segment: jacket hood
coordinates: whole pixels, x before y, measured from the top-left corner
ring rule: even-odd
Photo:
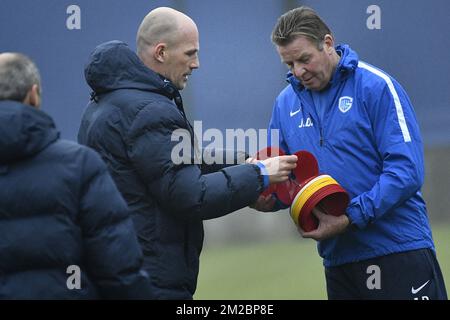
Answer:
[[[115,40],[101,44],[94,49],[85,68],[85,77],[88,84],[95,93],[99,94],[119,89],[138,89],[152,91],[160,91],[165,88],[166,82],[156,73],[144,65],[137,55],[123,42]]]
[[[59,133],[56,129],[53,120],[45,113],[35,108],[13,101],[0,101],[0,163],[8,163],[30,157],[41,151],[51,143],[58,139]]]
[[[348,45],[344,44],[335,47],[336,51],[341,57],[331,80],[331,85],[335,84],[346,78],[349,74],[353,73],[357,68],[359,59],[357,53],[351,49]],[[301,83],[291,72],[287,72],[287,81],[301,90],[305,89]]]

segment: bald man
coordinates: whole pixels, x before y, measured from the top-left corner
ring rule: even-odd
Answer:
[[[120,191],[128,202],[145,256],[145,267],[151,277],[152,289],[158,299],[192,299],[195,292],[204,233],[203,220],[217,218],[252,204],[268,184],[286,180],[290,171],[295,167],[296,156],[286,156],[267,160],[253,164],[236,165],[236,161],[228,164],[199,165],[196,157],[194,133],[184,111],[180,90],[184,89],[189,77],[198,66],[199,36],[195,23],[185,14],[169,8],[157,8],[149,13],[142,22],[137,33],[137,54],[132,51],[123,42],[113,41],[102,44],[95,49],[85,70],[86,79],[93,91],[91,100],[84,113],[78,137],[79,141],[97,150],[105,161]],[[181,155],[173,150],[181,138],[187,138],[190,149]]]
[[[139,28],[137,36],[137,54],[145,65],[152,70],[170,80],[177,89],[181,90],[185,88],[187,81],[193,70],[199,68],[199,60],[198,56],[199,46],[199,36],[196,24],[192,19],[178,11],[168,8],[157,8],[149,13],[142,22]]]
[[[26,56],[16,53],[2,53],[0,57],[0,276],[0,299],[93,299],[102,298],[125,299],[152,299],[149,281],[146,273],[142,269],[142,252],[125,202],[118,191],[99,156],[90,149],[72,142],[59,139],[59,134],[52,119],[40,109],[40,75],[34,63]]]

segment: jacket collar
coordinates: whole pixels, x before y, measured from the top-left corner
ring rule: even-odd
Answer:
[[[85,68],[85,77],[88,84],[93,90],[91,97],[94,100],[101,94],[120,89],[136,89],[154,92],[164,95],[176,102],[181,98],[179,91],[171,82],[144,65],[138,56],[123,42],[115,40],[101,44],[94,49]]]
[[[51,117],[42,111],[32,107],[13,101],[0,101],[0,163],[4,164],[13,162],[33,156],[47,147],[51,143],[59,138],[59,134]]]

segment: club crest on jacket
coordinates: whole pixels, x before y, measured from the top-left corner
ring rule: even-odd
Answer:
[[[348,96],[342,96],[344,97],[340,97],[339,100],[338,106],[340,111],[343,113],[345,113],[349,110],[350,110],[352,106],[353,98]]]

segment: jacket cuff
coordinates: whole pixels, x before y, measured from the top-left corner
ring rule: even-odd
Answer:
[[[260,161],[255,164],[260,168],[260,173],[263,178],[263,188],[266,189],[269,185],[269,178],[267,170],[264,164]]]
[[[346,211],[346,213],[350,220],[352,225],[356,225],[359,229],[364,229],[367,225],[368,223],[365,218],[359,207],[356,203],[351,203],[348,207]]]

